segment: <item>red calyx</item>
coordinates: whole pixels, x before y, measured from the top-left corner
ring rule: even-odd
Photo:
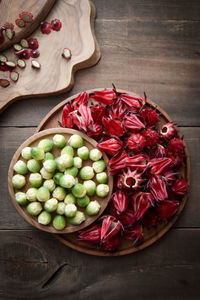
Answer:
[[[131,132],[137,132],[141,130],[143,128],[145,128],[145,126],[139,119],[136,115],[132,113],[132,114],[125,116],[125,120],[124,118],[123,124],[125,128],[126,129]]]
[[[78,98],[75,98],[72,104],[72,108],[73,106],[74,110],[77,110],[79,107],[79,105],[84,104],[86,104],[87,103],[89,98],[89,94],[85,92],[81,92],[77,97]]]
[[[122,120],[125,114],[126,110],[126,106],[119,98],[111,107],[109,111],[109,117],[111,117],[113,119],[117,119]]]
[[[163,147],[165,146],[163,146],[159,144],[158,143],[157,147],[154,152],[154,156],[157,158],[162,158],[167,156],[167,150]]]
[[[133,209],[127,209],[126,211],[118,215],[117,216],[122,223],[124,225],[128,227],[131,226],[136,223],[135,213]]]
[[[87,128],[90,124],[90,126],[94,123],[91,113],[90,107],[83,103],[79,105],[78,110],[80,114],[82,117],[84,123],[86,127]]]
[[[89,228],[78,232],[78,240],[84,241],[94,244],[98,244],[100,242],[100,238],[101,230],[100,226],[96,224],[97,225],[94,225]]]
[[[110,239],[116,235],[121,229],[122,227],[121,222],[114,217],[112,216],[104,216],[103,219],[101,227],[101,241],[104,242]]]
[[[126,104],[127,108],[131,111],[135,113],[139,112],[145,104],[146,103],[146,99],[145,98],[132,96],[126,93],[118,93],[118,98]]]
[[[38,40],[35,38],[30,38],[28,41],[28,45],[30,49],[34,50],[38,49],[39,45]]]
[[[33,15],[31,13],[27,12],[23,12],[25,11],[21,12],[19,15],[20,20],[21,19],[26,23],[31,23],[33,20]]]
[[[110,105],[114,103],[116,98],[116,93],[111,89],[106,89],[102,91],[94,91],[92,95],[91,94],[91,98],[98,102],[102,103],[106,105]]]
[[[32,58],[36,58],[40,56],[40,52],[37,50],[32,50],[31,52],[30,50],[30,55]]]
[[[130,168],[132,171],[132,169],[135,170],[135,169],[139,171],[143,171],[145,170],[147,166],[148,158],[145,154],[139,154],[132,156],[128,156],[125,161],[125,166]]]
[[[178,153],[172,153],[168,151],[168,152],[167,156],[171,159],[172,159],[174,166],[178,166],[182,164],[183,160],[184,157],[182,152]]]
[[[148,163],[147,167],[150,168],[151,168],[150,171],[151,174],[159,175],[161,174],[172,167],[173,166],[173,162],[170,158],[164,157],[162,158],[157,158],[151,159]]]
[[[143,227],[144,226],[148,228],[149,228],[153,227],[157,225],[157,221],[158,217],[156,213],[155,214],[155,210],[151,209],[149,209],[145,214],[142,220]]]
[[[116,209],[118,214],[119,214],[125,211],[126,210],[130,200],[128,194],[119,190],[118,190],[112,195],[112,199],[115,209]]]
[[[169,141],[168,146],[169,151],[173,153],[181,153],[184,149],[184,145],[182,139],[178,138],[173,138],[173,139]]]
[[[87,135],[93,138],[98,138],[102,135],[103,131],[103,127],[99,124],[98,123],[94,123],[90,125],[87,128]]]
[[[123,235],[124,238],[129,240],[133,240],[134,243],[132,244],[136,246],[137,245],[143,240],[143,236],[142,227],[140,224],[136,224],[134,227],[127,229],[124,230]]]
[[[158,214],[158,216],[162,219],[168,219],[172,217],[177,211],[179,206],[179,202],[174,200],[172,201],[166,200],[164,201],[163,201],[159,203],[157,208],[156,210]]]
[[[138,173],[137,170],[133,171],[128,170],[125,174],[125,172],[121,175],[119,175],[117,182],[117,187],[120,189],[138,189],[143,181],[143,179],[141,177],[141,173]]]
[[[59,19],[55,19],[51,21],[52,30],[57,31],[59,31],[61,29],[62,25],[61,21]]]
[[[70,115],[72,119],[74,126],[75,124],[78,128],[78,129],[86,131],[86,127],[82,117],[79,115],[77,110],[75,110],[71,112]]]
[[[26,24],[24,20],[18,18],[18,19],[15,20],[16,25],[21,28],[25,27]]]
[[[14,53],[20,58],[23,59],[29,59],[30,57],[30,51],[26,49],[22,49],[24,50],[21,50],[17,52]]]
[[[132,134],[128,139],[127,144],[128,148],[134,152],[139,152],[143,150],[143,149],[146,145],[146,140],[143,135],[142,135],[138,133],[136,134]]]
[[[70,115],[71,112],[73,111],[71,106],[70,104],[66,104],[63,108],[62,113],[62,127],[72,128],[73,127],[73,123],[72,119]]]
[[[158,175],[157,176],[153,176],[149,179],[148,184],[149,189],[151,193],[154,197],[157,202],[160,201],[162,201],[168,198],[168,194],[167,192],[166,185],[165,181],[162,176]]]
[[[153,126],[153,125],[157,124],[159,120],[159,116],[157,112],[153,109],[149,108],[146,108],[142,109],[142,110],[140,114],[141,119],[145,125]]]
[[[41,25],[41,32],[44,34],[49,34],[50,33],[52,29],[52,25],[49,23],[45,21],[46,22],[42,22]]]
[[[107,251],[114,251],[118,249],[120,244],[120,236],[115,236],[113,237],[108,240],[107,240],[103,243],[102,244],[102,248]]]
[[[1,71],[5,72],[9,70],[9,69],[5,62],[0,62],[0,71]]]
[[[171,185],[174,180],[175,182],[176,178],[176,173],[172,170],[168,170],[170,171],[166,171],[163,175],[164,179],[165,179],[168,185]]]
[[[159,136],[156,130],[153,129],[149,127],[149,129],[148,127],[144,133],[144,137],[146,138],[146,145],[152,147],[150,146],[154,146],[157,145],[159,140]]]
[[[106,110],[105,106],[97,104],[98,105],[94,105],[90,107],[93,119],[94,121],[95,119],[95,122],[101,125],[102,123],[102,119],[105,114]]]
[[[124,133],[124,129],[122,124],[121,121],[109,118],[109,117],[104,116],[102,119],[102,122],[105,128],[108,135],[117,136],[118,136],[118,137],[123,135]]]
[[[187,183],[185,179],[181,178],[182,179],[177,179],[172,186],[172,188],[171,188],[173,192],[179,195],[183,195],[187,193],[188,191],[188,187]]]
[[[107,154],[112,155],[112,156],[117,154],[122,148],[123,146],[123,142],[118,138],[111,138],[109,139],[108,139],[104,141],[99,143],[97,146],[98,149],[105,152]]]
[[[4,23],[2,26],[4,29],[9,29],[13,30],[14,28],[14,24],[9,22]]]
[[[126,158],[129,157],[129,156],[125,150],[123,150],[120,152],[115,156],[110,159],[108,164],[110,168],[110,172],[109,173],[110,175],[114,175],[120,173],[124,168],[125,166],[126,168]]]
[[[134,208],[135,213],[135,217],[137,221],[143,218],[143,217],[146,212],[154,203],[154,199],[151,193],[138,192],[134,194],[132,200],[132,204]]]
[[[160,131],[160,135],[164,138],[166,139],[170,139],[174,137],[176,134],[176,129],[174,128],[174,124],[172,123],[166,123],[168,124],[164,124],[161,129]]]

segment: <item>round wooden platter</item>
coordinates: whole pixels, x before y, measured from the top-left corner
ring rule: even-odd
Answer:
[[[40,22],[44,20],[53,6],[56,0],[36,0],[38,1],[30,0],[25,1],[19,0],[2,0],[0,3],[0,27],[7,22],[11,22],[14,26],[15,35],[12,40],[5,38],[5,42],[0,45],[0,52],[8,48],[12,45],[18,42],[23,38],[28,37],[40,24]],[[19,18],[19,14],[23,11],[32,13],[33,17],[33,21],[31,23],[27,23],[25,27],[21,28],[15,24],[15,20]]]
[[[119,250],[114,252],[106,252],[99,248],[94,245],[90,245],[89,243],[82,242],[77,240],[77,235],[74,233],[62,235],[58,234],[54,235],[59,241],[68,246],[78,251],[89,254],[93,255],[102,256],[119,256],[129,254],[143,249],[152,244],[165,234],[173,225],[176,221],[181,213],[184,207],[187,200],[187,195],[185,195],[180,204],[179,209],[175,216],[168,222],[161,222],[154,228],[148,229],[144,227],[144,238],[143,242],[139,246],[135,247],[131,241],[123,239],[122,240]],[[69,102],[76,98],[79,95],[77,94],[70,97],[63,101],[52,109],[41,122],[37,128],[35,132],[39,132],[48,128],[55,127],[59,127],[59,121],[61,121],[62,111],[64,105]],[[185,150],[185,157],[184,166],[180,170],[180,172],[187,181],[189,187],[190,183],[190,161],[188,149],[186,144],[184,140]],[[147,104],[157,110],[160,114],[160,125],[169,122],[173,122],[167,113],[161,108],[157,104],[148,99]],[[117,92],[125,92],[135,96],[139,96],[133,92],[118,89]],[[98,88],[96,89],[89,90],[86,92],[91,93],[95,90],[103,90],[103,88]],[[177,127],[175,126],[178,133],[178,136],[182,138],[183,136]],[[110,204],[105,211],[105,213],[109,213],[109,211],[111,204]]]
[[[36,70],[31,67],[31,63],[32,59],[26,60],[26,69],[15,68],[19,75],[19,80],[15,83],[10,81],[10,86],[4,89],[0,87],[1,96],[0,101],[0,112],[4,110],[11,103],[20,99],[27,99],[31,97],[44,96],[51,94],[58,94],[62,92],[70,90],[74,84],[74,75],[77,70],[93,66],[98,62],[101,56],[99,47],[94,34],[94,22],[96,14],[95,6],[88,0],[58,0],[49,14],[46,21],[50,22],[56,18],[62,21],[62,27],[60,31],[53,31],[49,34],[42,34],[39,27],[30,37],[37,38],[39,43],[39,48],[40,56],[36,59],[41,65],[41,70]],[[15,62],[16,58],[12,47],[4,52],[8,59]],[[61,56],[64,48],[71,48],[72,55],[71,59],[67,60]],[[0,78],[4,78],[10,80],[9,76],[9,72],[4,72],[0,71]]]
[[[101,198],[95,195],[89,198],[92,200],[96,200],[100,203],[101,207],[99,213],[94,216],[88,216],[85,212],[85,208],[77,208],[85,213],[86,219],[82,224],[78,225],[73,225],[68,222],[65,228],[59,231],[55,229],[51,223],[47,226],[39,224],[37,221],[37,217],[31,216],[27,213],[26,206],[21,206],[16,202],[15,198],[15,194],[18,190],[14,189],[12,185],[12,178],[15,172],[14,172],[13,168],[15,164],[19,159],[25,161],[26,161],[21,155],[22,149],[28,146],[33,147],[37,146],[40,140],[45,138],[52,139],[55,134],[60,134],[64,135],[67,142],[71,135],[75,134],[79,134],[84,140],[84,144],[90,150],[96,147],[97,142],[89,137],[83,133],[76,130],[65,128],[51,128],[33,135],[24,142],[18,149],[14,155],[12,160],[10,164],[8,175],[8,186],[9,192],[11,196],[12,201],[15,207],[23,218],[32,225],[41,230],[46,231],[52,233],[57,233],[61,234],[74,232],[86,227],[95,221],[103,212],[107,206],[111,196],[113,187],[113,177],[109,176],[108,182],[109,188],[109,194],[105,198]],[[31,186],[28,180],[30,172],[25,176],[26,178],[26,186],[19,191],[26,192]],[[52,152],[56,158],[57,157],[60,156],[61,149],[54,146]],[[89,160],[83,161],[83,166],[89,165],[92,166],[92,161],[88,159]],[[108,159],[105,153],[103,153],[103,158],[107,164]],[[79,177],[79,182],[83,182],[82,181]],[[52,214],[52,218],[53,216],[56,214]]]

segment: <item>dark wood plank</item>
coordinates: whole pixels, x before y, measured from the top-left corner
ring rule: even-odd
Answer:
[[[132,298],[141,299],[196,299],[199,295],[199,278],[200,274],[199,253],[199,247],[200,229],[173,229],[164,237],[155,244],[148,248],[140,252],[128,256],[111,258],[90,256],[75,251],[61,244],[50,235],[46,233],[35,230],[31,231],[0,231],[0,237],[1,241],[0,250],[1,275],[0,286],[0,295],[2,299],[22,299],[26,298],[37,299],[53,299],[60,297],[71,300],[76,299],[86,300],[91,299],[99,299],[118,300],[125,296],[127,300]]]
[[[8,192],[7,185],[7,175],[10,162],[14,153],[23,141],[27,139],[31,135],[34,133],[34,128],[0,128],[0,151],[1,155],[0,157],[1,173],[2,183],[0,187],[0,195],[3,195],[3,201],[1,201],[1,208],[0,229],[23,229],[32,228],[31,225],[27,224],[21,217],[12,205],[10,197]],[[200,159],[200,128],[180,128],[181,131],[185,136],[186,141],[189,147],[191,158],[191,177],[191,190],[188,201],[184,210],[178,222],[174,226],[183,227],[196,227],[200,226],[200,204],[199,200],[200,188],[199,182],[200,174],[200,169],[197,163]]]

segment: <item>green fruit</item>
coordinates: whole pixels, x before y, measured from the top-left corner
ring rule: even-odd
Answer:
[[[40,202],[30,202],[32,203],[28,204],[27,208],[27,212],[31,215],[35,216],[39,214],[42,210],[42,206]]]
[[[80,136],[76,134],[75,134],[71,136],[68,142],[69,142],[69,145],[74,148],[79,148],[83,146],[84,142],[81,136]]]
[[[66,192],[64,188],[60,187],[56,187],[56,189],[54,190],[52,194],[53,198],[55,198],[59,201],[63,201],[64,200],[66,196]]]
[[[56,211],[58,204],[58,200],[54,198],[52,198],[48,200],[44,203],[44,209],[48,212],[50,213]]]
[[[60,178],[59,184],[61,184],[59,185],[65,188],[70,188],[74,186],[75,185],[75,181],[74,177],[68,174],[64,175]]]
[[[20,160],[16,162],[14,166],[14,169],[16,173],[23,175],[27,174],[28,170],[27,166],[25,162],[21,160]]]
[[[84,160],[87,160],[89,157],[89,150],[86,146],[82,146],[84,147],[78,148],[77,153],[80,158]]]
[[[80,175],[81,179],[85,180],[89,180],[93,178],[94,177],[94,173],[93,168],[89,166],[87,166],[83,167],[80,171]]]
[[[109,192],[109,186],[106,184],[99,184],[98,186],[97,184],[96,192],[97,196],[102,197],[106,197]]]
[[[64,202],[60,202],[60,204],[59,202],[56,210],[56,213],[60,215],[64,215],[65,210],[65,206],[66,206]]]
[[[48,152],[52,150],[54,145],[53,141],[49,139],[43,139],[39,142],[38,147],[44,150],[44,152]]]
[[[49,190],[45,187],[44,186],[40,187],[37,191],[37,194],[36,194],[38,201],[43,202],[47,201],[47,199],[48,201],[50,197],[50,193]]]
[[[63,230],[65,228],[66,224],[66,222],[65,217],[64,217],[60,215],[59,216],[55,216],[53,220],[53,225],[55,229],[59,230]]]
[[[64,202],[66,205],[69,204],[75,204],[76,203],[76,199],[73,194],[69,193],[71,194],[69,194],[65,197]]]
[[[51,214],[46,211],[43,211],[43,213],[42,211],[38,217],[38,223],[42,224],[43,225],[48,225],[51,221]]]
[[[65,212],[64,210],[65,216],[70,217],[74,217],[77,211],[77,207],[73,204],[67,204],[65,207]]]
[[[92,166],[93,166],[93,168],[96,173],[100,173],[104,171],[106,167],[106,164],[104,160],[100,160],[95,162],[94,162]]]
[[[63,173],[59,172],[57,173],[53,176],[53,178],[54,182],[58,185],[61,177],[63,176]]]
[[[36,197],[37,193],[37,189],[35,188],[29,188],[26,193],[27,197],[27,198],[30,202],[38,200],[37,199],[37,195]]]
[[[30,159],[29,161],[28,159],[27,166],[28,170],[33,173],[35,173],[39,172],[39,171],[41,167],[39,161],[38,161],[34,159]]]
[[[77,183],[73,186],[72,190],[72,194],[77,198],[81,198],[85,196],[86,194],[86,189],[83,184]]]
[[[51,179],[53,177],[53,173],[48,172],[44,167],[40,170],[40,174],[41,173],[43,179]]]
[[[66,154],[67,154],[73,157],[74,155],[74,149],[70,146],[66,146],[62,149],[61,154],[61,155]]]
[[[54,155],[52,153],[48,152],[46,152],[44,157],[43,162],[47,160],[54,160]]]
[[[91,150],[89,154],[89,158],[93,161],[96,161],[100,160],[102,156],[102,152],[99,150],[95,148]]]
[[[44,167],[47,172],[52,173],[56,170],[57,166],[57,164],[55,160],[46,160],[43,164]]]
[[[44,150],[38,147],[33,147],[31,150],[32,159],[33,158],[36,160],[43,160],[45,155]]]
[[[79,157],[74,157],[73,162],[74,167],[75,167],[79,169],[82,167],[82,159]]]
[[[74,167],[73,167],[66,169],[64,173],[65,175],[68,174],[74,177],[76,177],[78,173],[78,168]]]
[[[12,184],[14,188],[19,189],[20,189],[25,186],[26,182],[26,180],[24,176],[19,174],[17,174],[13,176],[12,179]]]
[[[29,177],[29,181],[32,186],[36,188],[40,187],[42,183],[42,176],[38,173],[31,173]]]
[[[27,195],[25,193],[21,192],[17,192],[15,195],[16,202],[20,205],[23,206],[27,204]]]
[[[56,185],[53,179],[48,179],[50,180],[45,180],[43,184],[43,186],[49,190],[51,192],[53,192],[56,187]]]
[[[95,215],[99,212],[100,208],[100,204],[95,200],[93,201],[92,201],[87,205],[86,210],[87,214],[90,216]]]
[[[57,134],[55,136],[54,134],[53,140],[54,144],[58,147],[61,148],[65,147],[66,143],[65,137],[63,135]]]
[[[22,150],[21,154],[24,159],[28,160],[32,158],[31,151],[31,147],[26,147]]]
[[[90,202],[90,198],[86,195],[84,197],[80,198],[77,199],[77,202],[78,206],[82,207],[86,207]]]
[[[69,223],[73,224],[74,225],[79,225],[83,222],[84,222],[86,218],[85,217],[84,213],[80,211],[77,211],[74,217],[68,218]]]
[[[106,172],[102,172],[97,174],[96,175],[96,179],[98,182],[99,183],[107,183],[108,179],[107,173]]]

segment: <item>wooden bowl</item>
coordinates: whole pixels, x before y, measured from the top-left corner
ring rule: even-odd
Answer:
[[[39,224],[37,221],[37,216],[32,216],[27,213],[26,207],[21,206],[16,202],[15,197],[16,190],[12,187],[12,178],[14,174],[13,168],[15,164],[19,159],[25,161],[21,154],[22,149],[28,146],[32,147],[37,146],[40,140],[44,138],[52,139],[55,134],[62,134],[68,140],[71,135],[75,134],[79,134],[84,139],[84,143],[88,148],[90,150],[96,147],[97,142],[89,137],[83,133],[76,130],[64,128],[53,128],[51,129],[45,130],[39,133],[35,134],[26,140],[18,149],[14,155],[12,160],[10,164],[8,175],[8,186],[9,192],[11,196],[12,201],[15,207],[23,218],[32,225],[41,230],[53,233],[57,233],[61,234],[74,232],[84,228],[94,222],[103,212],[107,206],[111,196],[113,187],[113,177],[109,176],[108,180],[108,184],[110,189],[107,197],[103,198],[97,197],[96,195],[91,197],[90,196],[91,200],[96,200],[100,203],[101,207],[99,213],[94,216],[88,216],[85,212],[86,220],[82,224],[78,225],[74,225],[67,223],[66,227],[62,230],[56,230],[51,223],[47,226]],[[19,191],[25,192],[31,187],[30,182],[29,184],[28,179],[30,172],[25,176],[26,178],[26,186]],[[60,150],[58,147],[54,147],[52,151],[55,157],[60,156]],[[92,165],[92,160],[83,161],[83,166]],[[108,159],[105,153],[103,153],[103,158],[107,164]],[[85,208],[78,208],[78,210],[85,211]]]
[[[133,246],[133,242],[129,240],[122,239],[120,246],[118,251],[112,252],[106,252],[94,245],[77,240],[77,236],[76,233],[67,234],[63,235],[56,234],[54,235],[59,241],[68,246],[78,251],[92,255],[103,256],[119,256],[129,254],[143,249],[147,247],[152,244],[165,234],[173,225],[176,221],[180,215],[186,203],[187,199],[187,195],[185,195],[182,200],[179,207],[178,212],[171,218],[169,222],[161,222],[154,228],[148,229],[144,227],[144,239],[142,243],[137,246]],[[41,122],[35,131],[37,132],[53,127],[58,127],[58,120],[61,120],[62,110],[65,104],[73,100],[79,95],[77,94],[68,98],[60,103],[51,110]],[[190,183],[190,161],[189,152],[186,144],[184,140],[183,140],[185,148],[185,154],[184,165],[180,169],[180,173],[187,181],[189,187]],[[150,100],[148,100],[147,105],[157,110],[160,114],[160,125],[169,122],[173,122],[167,113],[161,108],[157,104]],[[129,91],[121,90],[117,89],[118,92],[125,92],[131,94],[129,95],[138,96],[136,93]],[[111,202],[106,209],[105,213],[109,214],[109,210],[112,209]],[[105,88],[100,88],[96,89],[87,90],[86,92],[91,93],[95,90],[102,90]],[[183,139],[183,136],[177,127],[175,125],[179,137]]]

